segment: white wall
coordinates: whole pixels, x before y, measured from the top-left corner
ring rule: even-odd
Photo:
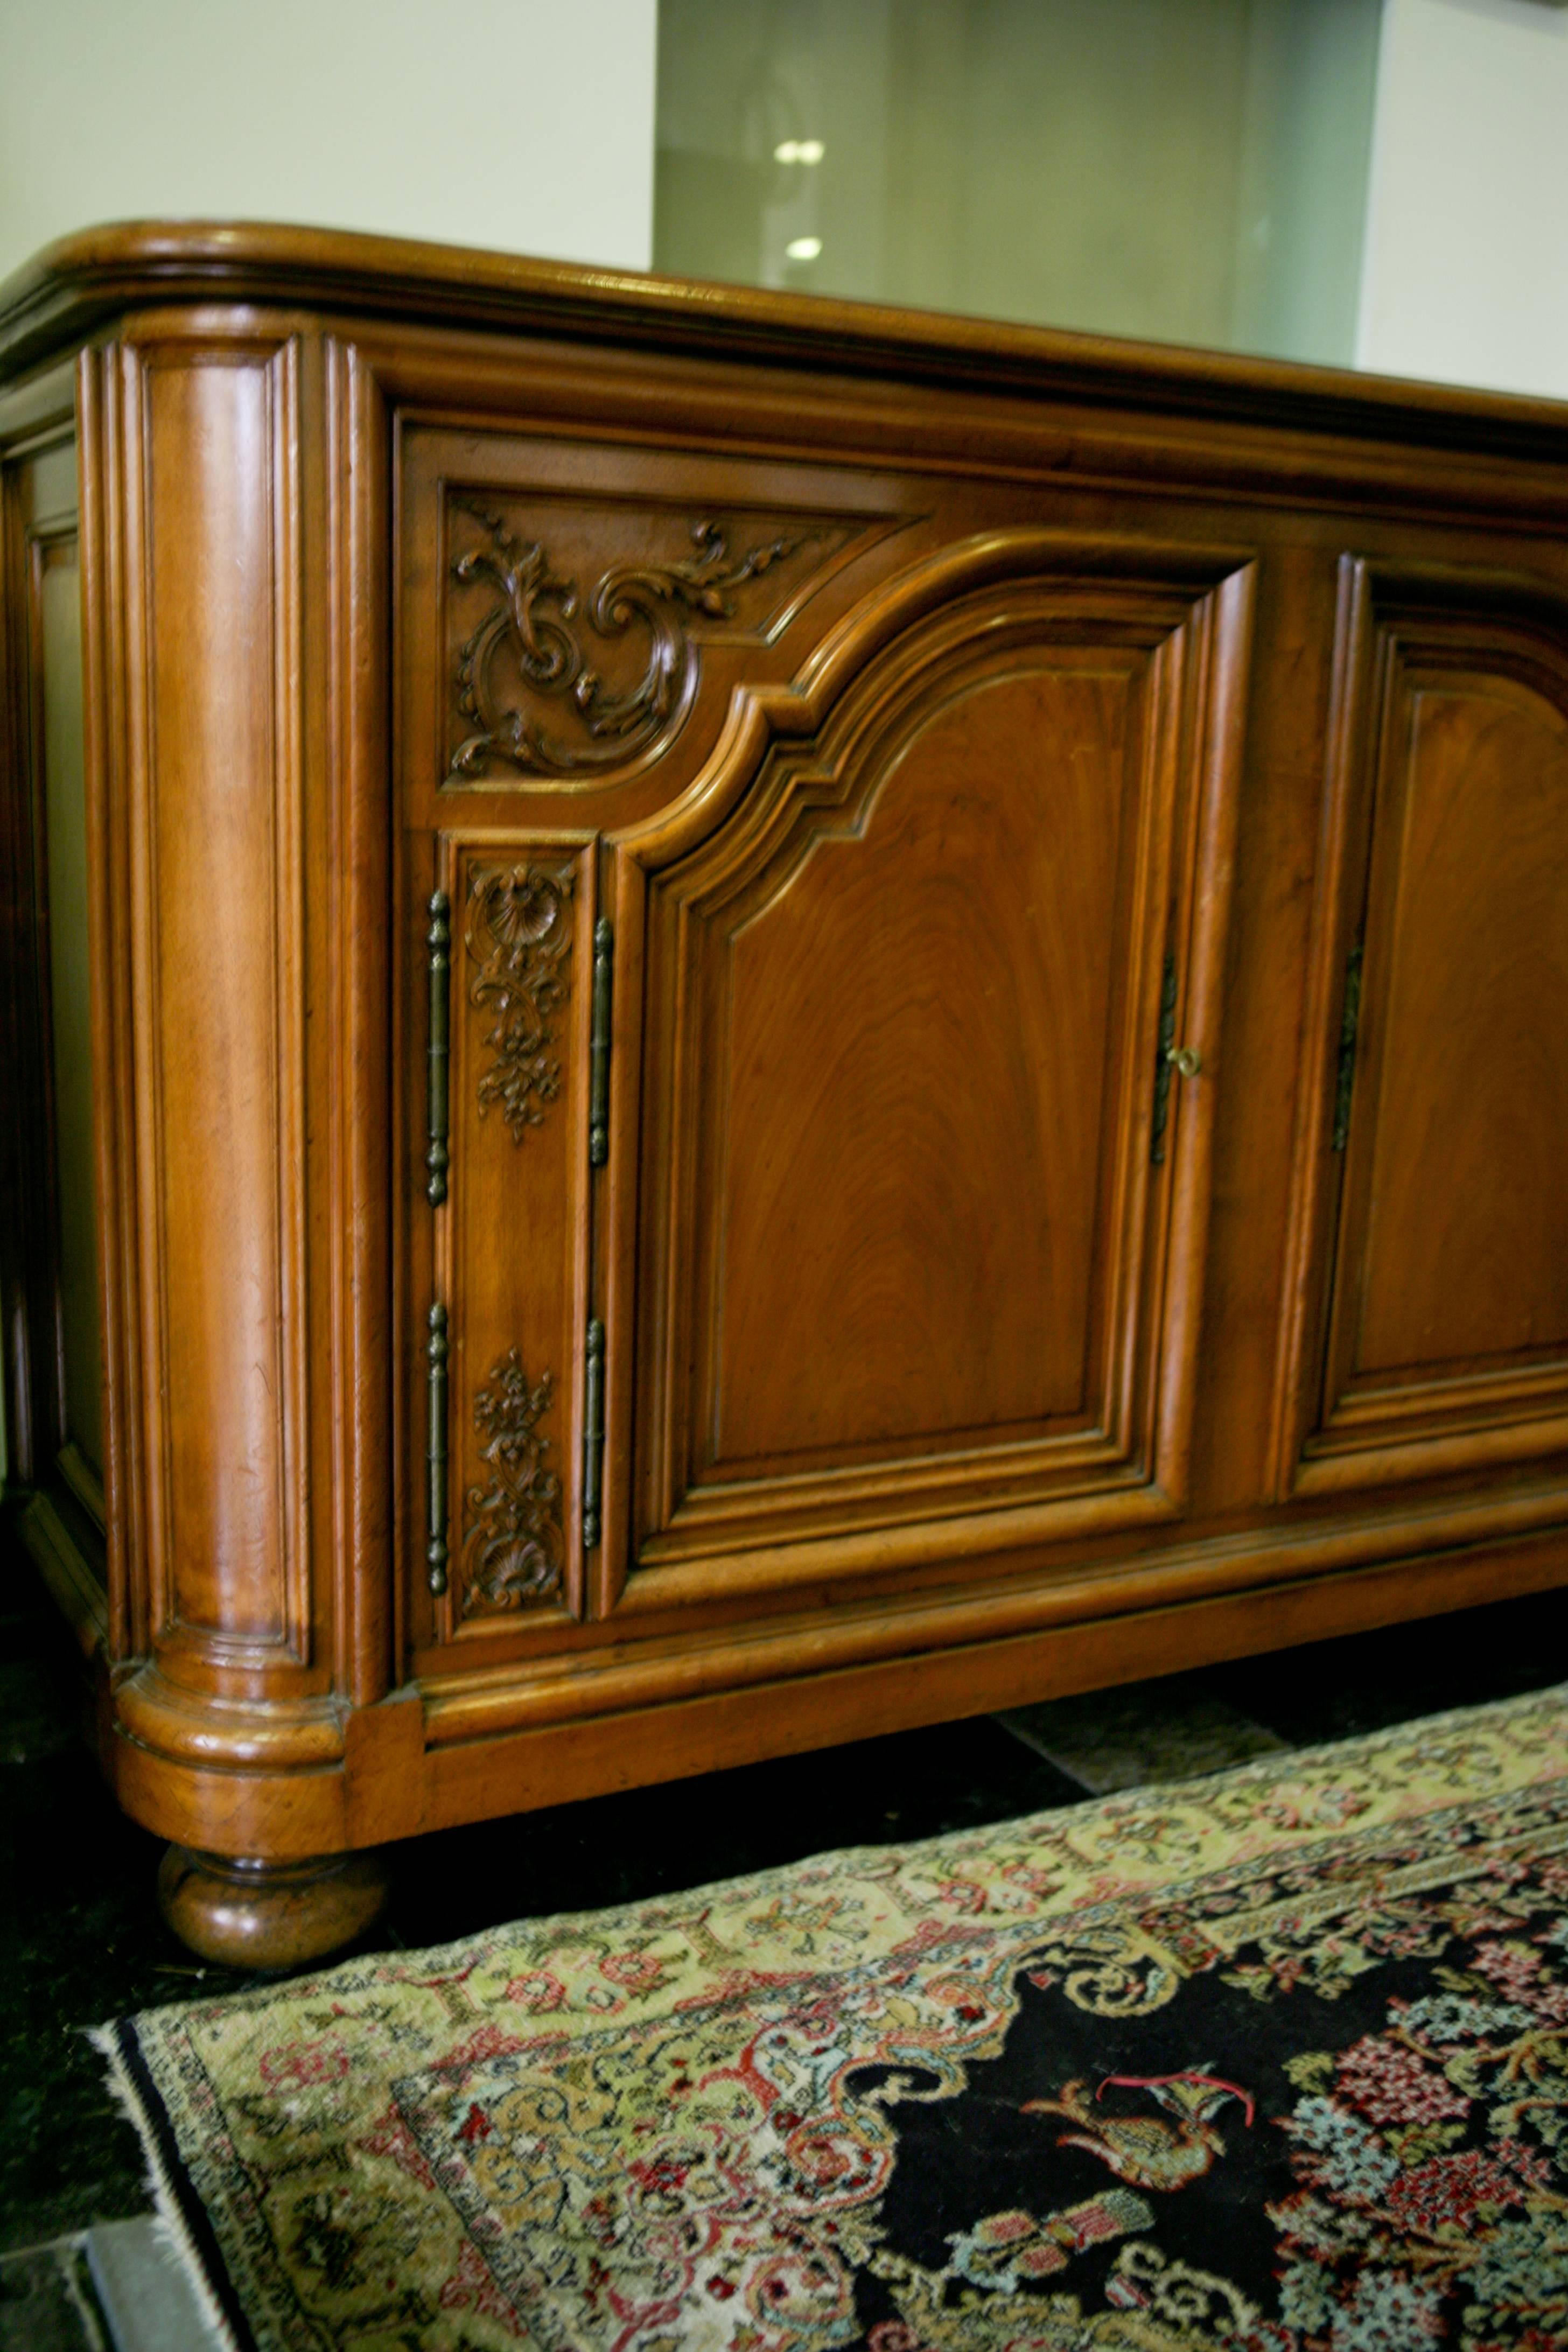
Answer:
[[[1568,9],[1538,0],[1385,0],[1357,351],[1358,364],[1384,372],[1568,398]]]
[[[97,222],[153,216],[205,216],[310,222],[637,268],[649,266],[651,226],[657,0],[0,0],[0,278],[50,239]]]

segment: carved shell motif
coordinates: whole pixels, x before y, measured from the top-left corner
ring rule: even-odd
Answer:
[[[820,535],[813,530],[780,535],[731,556],[726,527],[705,518],[689,526],[693,553],[667,564],[617,564],[605,570],[584,599],[576,583],[555,571],[542,543],[515,535],[500,513],[467,499],[454,507],[480,526],[485,539],[455,558],[452,573],[460,584],[489,584],[495,600],[459,649],[458,709],[471,730],[452,756],[448,782],[471,782],[501,761],[524,774],[560,780],[591,776],[625,765],[650,745],[685,709],[695,684],[698,656],[689,629],[691,618],[723,621],[733,617],[735,593]],[[646,636],[642,667],[615,685],[600,674],[590,637],[605,652]],[[509,701],[502,671],[520,677],[524,699]]]
[[[470,879],[465,936],[468,953],[479,968],[469,988],[470,1002],[492,1016],[484,1042],[492,1057],[479,1077],[478,1096],[480,1115],[496,1104],[514,1139],[521,1143],[530,1127],[538,1127],[561,1091],[562,1075],[556,1023],[569,998],[574,875],[570,864],[554,871],[521,865],[475,868]]]
[[[563,1554],[562,1485],[558,1476],[545,1465],[551,1442],[539,1427],[553,1399],[553,1378],[547,1370],[536,1384],[531,1381],[515,1347],[498,1361],[474,1402],[475,1421],[482,1442],[479,1452],[489,1479],[468,1489],[462,1555],[464,1616],[482,1607],[500,1611],[553,1597],[560,1591]]]

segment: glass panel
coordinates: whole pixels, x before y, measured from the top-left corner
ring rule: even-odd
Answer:
[[[37,614],[40,643],[51,1017],[58,1221],[60,1310],[65,1376],[66,1431],[101,1478],[102,1411],[88,955],[88,902],[79,567],[75,541],[60,541],[37,549]]]
[[[672,272],[1346,364],[1352,359],[1381,0],[660,0],[655,266]]]

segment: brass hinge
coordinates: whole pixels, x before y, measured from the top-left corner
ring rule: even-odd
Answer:
[[[447,1591],[448,1554],[447,1531],[447,1315],[445,1306],[436,1302],[429,1309],[426,1353],[427,1373],[427,1441],[426,1467],[427,1533],[426,1559],[428,1590],[438,1596]]]
[[[595,925],[589,1068],[589,1163],[595,1168],[607,1160],[614,938],[611,922],[601,917]]]
[[[583,1453],[582,1534],[584,1552],[595,1550],[600,1542],[604,1435],[604,1386],[605,1336],[603,1323],[597,1318],[589,1318],[586,1334]]]
[[[450,906],[447,893],[437,889],[427,901],[430,924],[427,938],[428,987],[428,1066],[426,1192],[430,1204],[438,1205],[446,1201],[447,1191],[449,1106],[449,988]]]
[[[1354,1077],[1363,949],[1359,941],[1352,950],[1347,962],[1339,1049],[1334,1120],[1331,1149],[1342,1153],[1346,1148]]]

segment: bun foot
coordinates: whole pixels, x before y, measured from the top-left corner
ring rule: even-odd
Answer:
[[[234,1860],[170,1845],[159,1868],[158,1895],[163,1917],[186,1947],[202,1958],[229,1968],[264,1970],[286,1969],[325,1958],[352,1942],[374,1925],[385,1905],[389,1879],[383,1856],[371,1851],[289,1863]]]

